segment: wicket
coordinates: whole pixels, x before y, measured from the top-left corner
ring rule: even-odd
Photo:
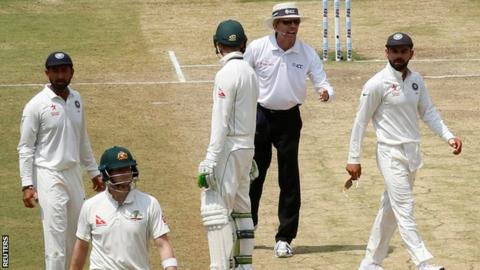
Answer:
[[[342,55],[340,37],[340,0],[334,0],[334,26],[335,48],[335,61],[342,61]],[[352,50],[351,27],[352,26],[351,19],[351,0],[345,0],[345,11],[346,43],[346,60],[351,62],[352,58]],[[329,48],[328,39],[328,0],[323,0],[323,19],[322,23],[323,31],[323,60],[328,62],[328,52]]]

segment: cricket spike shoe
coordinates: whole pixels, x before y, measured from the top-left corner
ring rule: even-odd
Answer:
[[[418,266],[418,270],[444,270],[446,269],[442,266],[431,265],[426,263],[422,263]]]
[[[276,244],[274,248],[275,257],[280,258],[287,258],[293,256],[293,252],[291,246],[285,241],[279,240]]]
[[[385,270],[381,265],[371,262],[370,262],[366,260],[362,260],[362,261],[358,270]]]

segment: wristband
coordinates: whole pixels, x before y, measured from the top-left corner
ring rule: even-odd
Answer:
[[[163,268],[166,269],[169,267],[177,267],[177,262],[176,258],[169,258],[164,260],[163,259],[162,264]]]

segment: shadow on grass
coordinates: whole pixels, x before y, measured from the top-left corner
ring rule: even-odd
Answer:
[[[366,249],[366,245],[331,245],[309,246],[303,246],[305,245],[295,246],[294,244],[293,249],[294,254],[301,254],[322,253],[326,253],[344,251],[356,251],[354,250],[363,251]],[[266,250],[273,250],[273,246],[260,245],[255,247],[255,249]],[[395,250],[396,246],[390,246],[388,252],[390,254]]]

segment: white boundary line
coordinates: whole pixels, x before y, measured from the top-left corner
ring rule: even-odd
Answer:
[[[220,66],[217,64],[211,64],[185,65],[181,66],[176,57],[174,51],[168,51],[170,59],[175,69],[179,81],[129,81],[107,82],[84,82],[72,83],[72,85],[155,85],[178,84],[202,84],[207,83],[209,84],[215,82],[212,80],[197,80],[187,81],[184,76],[181,67],[188,68],[215,67]],[[454,75],[427,75],[423,78],[430,79],[438,79],[461,78],[469,78],[480,77],[480,74],[460,74]],[[480,61],[480,59],[419,59],[417,60],[410,60],[414,62],[445,62],[450,61],[463,62],[471,62]],[[21,84],[0,84],[0,88],[13,87],[35,87],[42,86],[45,84],[39,83],[25,83]],[[361,63],[378,62],[386,62],[386,60],[375,59],[377,60],[361,60],[353,61],[353,63],[357,62]]]
[[[480,59],[472,58],[466,58],[462,59],[415,59],[409,60],[412,62],[479,62],[480,60]],[[387,62],[387,60],[385,59],[374,59],[370,60],[354,60],[353,63],[357,62],[358,63],[363,63],[382,62]]]
[[[422,76],[425,78],[432,79],[436,79],[453,78],[467,78],[476,77],[480,77],[480,74],[472,74],[458,75],[452,74],[454,75],[430,75]]]
[[[465,58],[461,59],[412,59],[411,62],[480,62],[480,59],[474,58]],[[190,65],[181,65],[181,67],[186,68],[194,68],[211,67],[215,67],[220,65],[218,64],[192,64]],[[384,59],[373,59],[371,60],[354,60],[350,63],[368,63],[385,62],[388,60]]]
[[[183,65],[180,67],[187,68],[193,68],[210,67],[217,67],[221,65],[219,64],[193,64],[191,65]]]
[[[178,84],[210,84],[214,82],[213,80],[195,80],[191,81],[187,81],[183,82],[177,81],[138,81],[130,82],[132,81],[106,82],[84,82],[72,83],[72,85],[155,85]],[[430,75],[422,76],[426,79],[440,79],[461,78],[471,78],[480,77],[480,74],[465,74],[463,75]],[[0,84],[0,88],[15,87],[40,87],[46,84],[34,83],[26,83],[24,84]]]
[[[117,82],[84,82],[72,83],[72,85],[154,85],[177,84],[197,84],[212,83],[215,81],[211,80],[194,80],[192,81],[186,81],[182,82],[178,81],[141,81],[131,82],[127,81],[121,82],[123,81]],[[24,84],[0,84],[0,88],[3,87],[34,87],[43,86],[46,84],[26,83]]]
[[[180,82],[186,82],[185,76],[184,76],[179,63],[175,55],[175,52],[173,51],[168,51],[169,56],[172,63],[174,67],[178,78]]]

